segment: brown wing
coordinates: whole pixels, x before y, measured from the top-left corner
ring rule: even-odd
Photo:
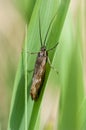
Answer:
[[[46,63],[47,57],[37,57],[36,64],[35,63],[35,68],[33,76],[32,84],[30,93],[32,98],[32,99],[36,100],[38,96],[38,94],[41,88],[41,85],[43,81],[46,67]]]

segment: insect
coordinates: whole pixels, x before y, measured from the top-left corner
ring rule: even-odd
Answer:
[[[40,93],[40,89],[41,90],[45,75],[46,67],[47,60],[48,62],[52,69],[53,68],[56,72],[55,68],[51,65],[48,55],[48,52],[54,49],[58,44],[58,42],[51,48],[47,50],[46,47],[46,41],[48,34],[49,31],[53,21],[55,17],[56,16],[54,16],[51,21],[47,30],[45,37],[44,42],[42,42],[41,27],[40,20],[40,16],[39,19],[39,29],[40,39],[41,47],[39,52],[33,53],[31,54],[37,54],[37,56],[36,60],[33,74],[32,83],[30,91],[30,93],[32,100],[36,101],[38,98]]]

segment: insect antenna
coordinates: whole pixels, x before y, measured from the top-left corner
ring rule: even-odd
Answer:
[[[47,50],[47,52],[51,51],[52,50],[55,48],[56,48],[56,47],[59,43],[58,41],[53,47]]]
[[[40,13],[39,15],[39,31],[40,37],[41,47],[42,45],[42,39],[41,30],[41,26],[40,17]]]
[[[49,31],[54,19],[57,14],[58,13],[56,13],[51,20],[51,21],[47,30],[44,41],[44,46],[46,43],[46,41],[48,34]]]

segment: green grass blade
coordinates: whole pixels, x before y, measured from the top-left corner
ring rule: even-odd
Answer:
[[[63,39],[62,38],[63,43],[62,54],[60,60],[61,58],[60,71],[61,69],[60,78],[62,87],[61,90],[61,99],[60,103],[61,103],[60,109],[59,124],[59,130],[80,130],[81,119],[81,115],[79,114],[78,116],[78,112],[82,103],[84,95],[84,92],[83,87],[84,89],[83,80],[83,74],[82,55],[81,40],[80,33],[78,36],[78,31],[79,27],[77,24],[77,30],[75,30],[76,34],[74,38],[73,29],[73,24],[72,26],[71,21],[73,22],[70,17],[70,13],[67,18],[67,23],[66,21],[64,31],[62,35]]]
[[[28,23],[32,14],[32,12],[34,8],[36,1],[37,0],[13,0],[15,5],[21,13],[24,18],[26,19],[27,23]]]
[[[24,63],[25,69],[25,130],[27,130],[27,98],[28,100],[27,95],[27,81],[28,83],[27,74],[27,24],[26,27],[26,31],[25,44],[25,57],[24,60],[25,58],[24,62],[25,64]]]
[[[81,105],[80,110],[78,114],[79,115],[81,115],[80,126],[80,130],[86,130],[86,97],[85,97]]]
[[[61,32],[61,31],[64,21],[66,14],[66,12],[68,8],[69,1],[65,1],[67,2],[66,6],[64,1],[63,0],[62,3],[59,7],[59,11],[55,22],[52,30],[53,30],[54,34],[53,35],[51,30],[51,33],[49,37],[49,41],[47,42],[52,43],[50,44],[49,44],[48,48],[52,47],[50,46],[52,45],[53,47],[53,43],[57,43],[55,42],[58,41],[59,36]],[[36,114],[38,114],[38,112],[41,102],[41,97],[43,93],[43,90],[42,93],[40,97],[39,101],[34,104],[32,113],[30,122],[29,129],[30,130],[30,129],[33,130],[33,126],[35,125],[37,115]],[[50,56],[51,61],[52,61],[53,55],[52,53]],[[61,24],[59,27],[59,22]],[[56,29],[57,26],[57,31]],[[46,78],[47,80],[47,77]],[[46,81],[45,82],[46,84]],[[34,114],[35,112],[35,115]]]
[[[58,10],[58,13],[50,31],[47,42],[47,48],[51,48],[50,47],[55,45],[56,43],[54,42],[58,41],[61,31],[65,18],[70,0],[62,0],[60,3],[56,0],[38,0],[35,5],[32,16],[31,17],[30,23],[28,27],[28,31],[27,46],[28,50],[29,50],[32,52],[39,51],[40,47],[38,22],[39,16],[39,11],[40,9],[41,17],[41,25],[42,35],[43,41],[49,24],[51,19],[55,14]],[[24,112],[25,106],[25,91],[24,93],[25,87],[24,89],[25,84],[24,67],[24,53],[22,53],[22,54],[19,65],[18,70],[15,81],[14,88],[13,96],[11,106],[11,108],[9,120],[8,130],[23,130],[26,128],[24,127],[25,121],[25,110]],[[44,89],[46,85],[50,69],[50,68],[47,64],[47,71],[45,76],[45,80],[41,92],[40,96],[37,102],[32,101],[29,93],[30,91],[31,84],[32,78],[32,74],[28,74],[28,109],[27,107],[28,112],[27,114],[28,120],[27,118],[28,128],[29,130],[33,130],[35,128],[36,122],[39,112],[39,110],[41,103],[44,91]],[[28,54],[28,70],[30,70],[34,68],[34,65],[36,56]],[[54,51],[53,50],[52,54],[49,54],[51,61],[52,61],[54,55]],[[53,30],[54,32],[52,36],[52,34]],[[60,28],[59,26],[60,24]]]

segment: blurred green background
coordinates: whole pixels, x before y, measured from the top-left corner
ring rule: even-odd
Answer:
[[[60,42],[60,45],[57,50],[55,56],[53,64],[61,73],[62,74],[58,77],[53,70],[51,71],[47,85],[47,86],[46,90],[44,94],[41,112],[41,129],[47,130],[51,130],[56,129],[56,125],[57,119],[60,115],[60,111],[58,114],[58,110],[60,106],[64,114],[64,112],[66,108],[64,109],[65,92],[64,86],[66,86],[72,83],[71,88],[73,85],[73,81],[71,80],[74,78],[76,78],[75,74],[73,75],[74,71],[75,73],[77,68],[78,66],[77,75],[79,75],[78,81],[80,82],[75,83],[79,85],[84,86],[84,94],[86,91],[86,80],[85,82],[86,76],[86,48],[85,50],[86,45],[85,44],[86,38],[85,33],[86,35],[86,1],[84,0],[72,0],[70,3],[69,9],[67,15],[61,35],[59,42]],[[7,0],[3,0],[5,1],[0,1],[0,129],[2,130],[6,130],[7,128],[8,119],[12,94],[13,86],[16,72],[19,61],[19,59],[21,52],[25,34],[25,24],[26,22],[24,18],[18,10],[11,1]],[[67,79],[72,75],[73,78],[70,80],[71,79]],[[77,57],[76,59],[76,54],[80,59],[79,61]],[[78,64],[76,68],[73,64]],[[60,123],[64,122],[64,118],[62,118],[62,122]],[[83,91],[80,87],[79,91]],[[59,99],[61,103],[59,106]],[[71,109],[71,105],[70,103],[70,108],[67,109]],[[72,52],[73,50],[73,55],[71,56]],[[66,77],[65,74],[69,74]],[[59,63],[58,65],[58,61],[59,59]],[[73,102],[75,98],[76,97],[74,97]],[[65,115],[61,115],[61,117],[63,116]],[[66,57],[66,59],[63,58]],[[69,58],[72,57],[71,59]]]

